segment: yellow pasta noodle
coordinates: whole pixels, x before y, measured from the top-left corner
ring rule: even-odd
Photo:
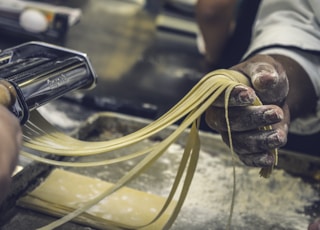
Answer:
[[[158,213],[153,220],[149,221],[141,226],[132,226],[129,228],[144,228],[154,223],[165,214],[167,215],[169,207],[172,208],[170,216],[162,229],[169,229],[179,212],[188,191],[196,166],[200,147],[200,143],[198,131],[199,121],[201,116],[206,110],[220,95],[225,94],[226,119],[228,127],[229,139],[232,156],[232,160],[236,157],[233,152],[232,139],[228,118],[228,103],[230,94],[233,88],[240,84],[244,84],[249,85],[247,78],[238,72],[230,70],[216,70],[206,75],[174,106],[166,113],[158,119],[152,122],[146,126],[130,134],[112,140],[91,142],[79,140],[69,136],[56,129],[52,126],[36,111],[32,112],[30,119],[24,127],[24,146],[22,154],[37,161],[58,166],[91,167],[112,164],[143,156],[144,158],[131,170],[116,183],[91,200],[84,203],[83,206],[75,209],[60,219],[40,229],[53,229],[82,214],[106,197],[116,192],[156,161],[165,151],[169,146],[177,140],[182,132],[189,128],[190,130],[189,135],[186,141],[185,148],[175,179],[170,192],[166,200]],[[70,157],[84,157],[107,153],[118,149],[126,149],[128,154],[118,157],[111,157],[104,160],[85,162],[74,162],[59,160],[47,159],[46,154]],[[170,135],[160,142],[153,145],[137,151],[133,151],[130,147],[157,133],[178,121],[181,121],[179,125]],[[236,180],[234,171],[233,178],[233,184],[234,188],[228,224],[228,228],[230,227],[234,203]],[[273,166],[260,169],[260,175],[267,178],[272,172]],[[257,97],[255,104],[257,105],[262,104]],[[45,154],[46,155],[35,155],[34,151]],[[273,151],[276,160],[277,158],[277,150]],[[174,202],[174,198],[178,193],[178,200]],[[271,129],[271,127],[263,127],[266,129]],[[114,228],[120,227],[115,225]],[[179,190],[179,186],[183,187]]]

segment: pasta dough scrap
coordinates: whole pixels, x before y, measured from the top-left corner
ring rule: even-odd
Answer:
[[[43,183],[24,197],[18,200],[18,204],[22,206],[46,213],[51,215],[62,216],[80,207],[85,202],[90,200],[113,185],[113,184],[102,180],[86,176],[60,169],[54,169],[51,174],[47,177]],[[103,229],[110,229],[110,225],[122,228],[135,228],[135,226],[142,226],[150,222],[158,214],[166,200],[166,198],[127,187],[122,187],[121,189],[107,197],[99,203],[88,210],[73,221],[83,223],[92,227]],[[175,202],[173,202],[165,213],[154,223],[146,227],[140,228],[145,230],[152,229],[161,229],[172,213]]]

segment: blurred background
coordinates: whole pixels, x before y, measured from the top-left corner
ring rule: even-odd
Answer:
[[[4,49],[33,40],[49,42],[86,53],[89,57],[98,76],[98,84],[96,88],[86,93],[69,94],[61,99],[67,100],[100,110],[114,111],[153,119],[158,117],[166,111],[180,99],[204,74],[212,69],[207,64],[202,54],[200,54],[197,42],[199,31],[195,18],[195,8],[196,0],[85,0],[9,1],[1,0],[0,5],[0,48]],[[255,11],[256,6],[247,7],[243,3],[243,15],[237,16],[242,18],[239,22],[233,37],[236,42],[230,41],[221,58],[219,68],[226,68],[239,60],[246,47],[251,34],[240,28],[244,25],[249,28],[250,22],[254,16],[250,11]],[[29,12],[35,9],[39,12]]]
[[[0,42],[1,50],[32,40],[49,42],[86,53],[91,61],[98,76],[98,86],[90,92],[67,95],[63,98],[97,109],[114,111],[151,118],[157,117],[182,97],[203,75],[202,58],[197,49],[195,35],[197,29],[192,14],[193,2],[188,1],[185,7],[176,9],[186,18],[173,23],[173,28],[165,28],[173,22],[163,13],[165,1],[123,0],[79,0],[53,1],[40,1],[51,5],[67,7],[80,10],[76,21],[72,24],[68,24],[68,14],[62,13],[58,22],[52,27],[48,27],[45,31],[35,32],[26,29],[20,24],[18,15],[11,23],[3,23],[0,28],[1,34]],[[8,13],[2,13],[5,18]],[[180,23],[183,28],[179,29]]]

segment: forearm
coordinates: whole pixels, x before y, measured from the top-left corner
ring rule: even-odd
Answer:
[[[206,58],[210,63],[215,64],[221,53],[223,49],[224,45],[230,34],[234,26],[234,18],[236,7],[236,0],[220,0],[216,1],[208,0],[198,0],[196,7],[196,18],[201,32],[204,40],[206,52]]]

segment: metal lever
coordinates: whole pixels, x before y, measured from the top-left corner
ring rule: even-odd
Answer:
[[[22,125],[28,120],[30,111],[65,94],[75,90],[88,90],[94,87],[97,79],[96,75],[86,54],[59,46],[41,42],[29,42],[3,51],[0,55],[0,103],[8,107],[19,119]]]

